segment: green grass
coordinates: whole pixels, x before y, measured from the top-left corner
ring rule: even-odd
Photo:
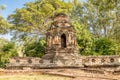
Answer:
[[[4,76],[0,76],[0,80],[70,80],[70,78],[64,77],[55,76],[47,75],[8,75]]]

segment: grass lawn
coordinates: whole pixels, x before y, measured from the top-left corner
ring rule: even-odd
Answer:
[[[70,78],[64,77],[55,76],[47,75],[3,75],[5,76],[0,76],[0,80],[72,80]]]

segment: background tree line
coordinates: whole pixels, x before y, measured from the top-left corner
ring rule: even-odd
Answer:
[[[2,49],[5,47],[1,47],[2,51],[0,53],[2,54],[6,54],[10,57],[11,56],[17,56],[16,53],[24,54],[21,56],[37,57],[41,57],[44,53],[46,43],[45,40],[45,35],[46,31],[50,26],[52,22],[52,18],[55,14],[60,13],[64,13],[68,15],[71,19],[71,21],[74,26],[76,30],[77,39],[78,47],[80,51],[80,54],[85,55],[111,55],[118,54],[119,56],[120,50],[119,48],[120,46],[120,0],[85,0],[84,2],[79,0],[70,0],[66,1],[62,0],[34,0],[36,1],[26,3],[23,8],[17,9],[16,9],[14,13],[9,15],[7,22],[1,15],[0,18],[0,34],[4,34],[8,32],[12,34],[14,36],[13,37],[10,42],[7,43],[9,44],[3,44],[3,46],[13,46],[11,47],[6,47],[11,49],[10,50],[6,49]],[[2,5],[0,9],[3,9]],[[10,56],[9,52],[10,53],[12,54]],[[13,53],[12,49],[14,49]],[[0,59],[2,60],[1,62],[4,60]],[[7,52],[5,51],[8,50]]]

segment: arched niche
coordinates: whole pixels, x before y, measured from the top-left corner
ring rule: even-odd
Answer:
[[[66,48],[66,36],[67,35],[63,34],[61,36],[61,46],[62,48]]]

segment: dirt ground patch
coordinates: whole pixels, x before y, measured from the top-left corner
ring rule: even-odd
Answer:
[[[70,78],[57,76],[45,75],[5,75],[7,76],[4,75],[2,76],[0,76],[0,80],[70,80]]]
[[[90,72],[79,69],[41,69],[37,70],[0,70],[0,80],[120,80],[120,74],[116,75],[115,75],[108,73],[106,74],[94,72]]]

